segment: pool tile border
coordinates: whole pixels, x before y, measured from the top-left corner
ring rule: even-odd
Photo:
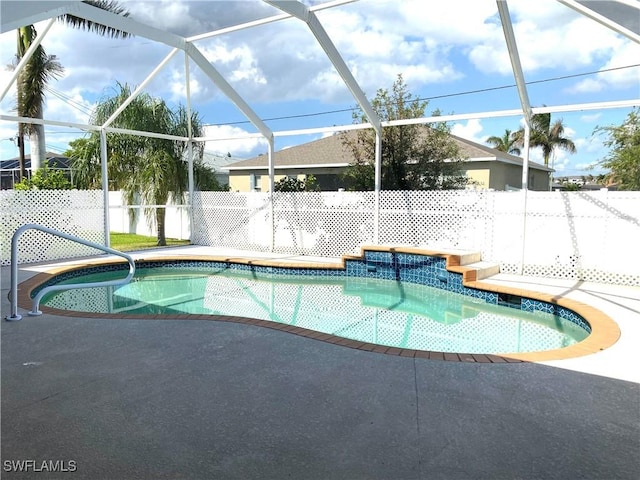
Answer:
[[[592,331],[585,340],[566,348],[536,352],[489,354],[480,354],[437,352],[389,347],[349,339],[289,325],[249,318],[199,314],[169,315],[133,315],[79,312],[68,311],[42,306],[43,312],[60,316],[109,319],[208,320],[231,322],[269,328],[333,344],[370,352],[413,358],[474,363],[498,363],[531,362],[566,359],[596,353],[613,345],[620,338],[620,330],[615,321],[594,307],[565,297],[478,281],[477,268],[463,265],[465,253],[451,253],[414,247],[374,246],[362,246],[360,255],[344,255],[340,263],[294,262],[284,260],[210,256],[151,256],[135,260],[137,265],[148,263],[219,263],[242,270],[257,267],[269,274],[295,273],[295,269],[313,270],[314,274],[321,275],[395,279],[428,285],[483,299],[489,303],[501,303],[501,299],[521,299],[520,309],[527,311],[551,311]],[[127,263],[118,258],[94,259],[53,268],[21,283],[18,287],[18,303],[22,308],[31,309],[31,293],[60,275],[102,265],[109,269]],[[398,265],[411,268],[399,269]]]

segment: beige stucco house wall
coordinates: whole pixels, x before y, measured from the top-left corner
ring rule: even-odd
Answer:
[[[522,166],[491,161],[469,161],[465,167],[466,173],[472,181],[468,188],[473,189],[488,189],[499,190],[520,189],[522,181]],[[529,190],[544,191],[549,189],[549,171],[530,168],[528,174],[528,184]]]

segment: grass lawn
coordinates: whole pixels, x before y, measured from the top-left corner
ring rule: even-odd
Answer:
[[[120,233],[110,232],[110,244],[111,248],[121,251],[129,251],[153,248],[157,248],[157,238],[134,234]],[[167,246],[189,245],[189,240],[181,240],[166,238]]]

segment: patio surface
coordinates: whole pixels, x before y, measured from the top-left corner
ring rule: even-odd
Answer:
[[[25,317],[19,322],[1,322],[2,416],[2,478],[163,479],[361,479],[636,479],[640,470],[640,373],[638,357],[640,342],[640,288],[519,277],[499,274],[489,281],[568,296],[598,308],[618,322],[622,334],[615,346],[593,355],[553,362],[495,364],[451,362],[377,354],[249,325],[191,320],[112,320],[53,316]],[[336,262],[335,260],[192,247],[166,250],[173,254],[203,254]],[[10,267],[2,267],[2,318],[9,314]],[[23,265],[18,273],[21,282],[50,265]],[[58,462],[58,468],[73,468],[75,472],[42,472],[42,462]],[[29,472],[13,472],[19,460],[32,460]],[[152,256],[147,251],[134,256]]]

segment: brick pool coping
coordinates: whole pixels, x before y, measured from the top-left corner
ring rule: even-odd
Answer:
[[[40,306],[41,312],[60,316],[102,319],[139,320],[205,320],[237,323],[264,327],[359,350],[406,357],[477,363],[517,363],[568,359],[596,353],[613,345],[620,338],[620,329],[614,320],[599,310],[587,304],[561,296],[484,282],[478,279],[478,270],[472,266],[462,265],[464,254],[452,253],[411,247],[363,246],[360,255],[344,255],[340,263],[309,262],[199,255],[150,256],[136,259],[136,262],[196,261],[233,263],[264,267],[326,269],[346,269],[346,260],[364,260],[365,251],[404,253],[445,258],[447,271],[462,274],[462,286],[502,294],[515,295],[564,307],[578,314],[588,322],[591,328],[591,334],[581,342],[564,348],[537,352],[486,354],[452,353],[396,348],[354,340],[290,325],[245,317],[202,314],[181,314],[177,315],[155,314],[117,314],[68,311],[44,306]],[[18,287],[18,303],[21,308],[31,309],[31,292],[54,276],[66,272],[102,265],[127,263],[119,258],[87,260],[69,265],[54,267],[23,282]]]

